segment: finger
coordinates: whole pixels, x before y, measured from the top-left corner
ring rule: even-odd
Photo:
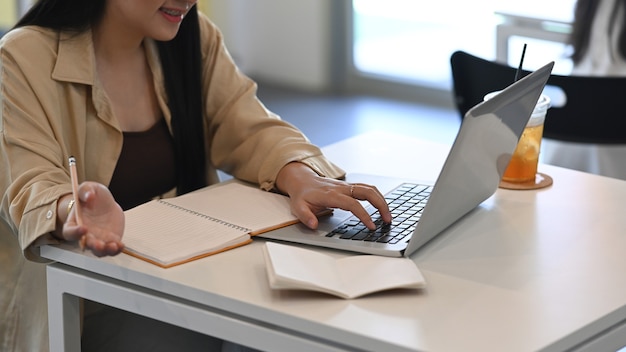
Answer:
[[[345,206],[339,206],[342,210],[350,211],[354,215],[369,229],[374,230],[376,227],[369,213],[365,209],[361,203],[355,198],[351,197],[347,197],[348,199]]]
[[[393,220],[390,212],[389,207],[384,197],[380,191],[375,187],[369,185],[356,183],[351,185],[351,196],[356,199],[361,200],[366,200],[376,208],[377,208],[380,214],[383,221],[389,223]]]
[[[85,208],[93,208],[97,203],[101,201],[102,194],[109,192],[103,184],[87,181],[79,184],[79,198],[81,205]]]
[[[118,254],[122,251],[124,247],[123,243],[116,241],[112,241],[107,243],[106,244],[104,250],[107,256],[108,255],[113,256]]]
[[[364,225],[373,230],[377,227],[372,220],[370,215],[359,201],[357,197],[359,197],[357,188],[361,187],[361,184],[347,184],[342,182],[334,185],[331,193],[324,192],[318,193],[316,192],[312,198],[306,199],[299,206],[292,204],[292,210],[299,219],[306,219],[310,222],[312,209],[337,208],[350,212],[358,218]],[[317,217],[314,218],[317,226]],[[388,217],[390,218],[390,213]]]
[[[369,185],[365,185],[367,186],[371,188],[371,189],[375,191],[380,198],[384,199],[385,197],[380,191],[377,187]]]
[[[316,229],[319,223],[317,217],[311,209],[306,204],[300,203],[292,203],[292,211],[297,218],[306,226],[311,229]]]
[[[85,247],[92,251],[93,254],[99,257],[106,256],[111,256],[119,254],[124,249],[124,245],[121,241],[115,240],[106,241],[96,237],[91,233],[87,233],[80,239],[84,241]]]
[[[93,234],[89,233],[84,236],[85,247],[91,250],[94,255],[100,257],[108,255],[106,242],[96,237]]]
[[[86,227],[72,223],[66,223],[63,227],[62,233],[64,239],[70,241],[74,241],[79,239],[84,235],[88,232],[87,231]]]
[[[95,255],[99,257],[101,257],[105,255],[104,247],[105,247],[104,241],[101,240],[97,238],[90,233],[86,233],[82,238],[84,242],[85,248],[89,249]]]
[[[376,226],[372,220],[370,215],[365,209],[361,203],[357,198],[351,196],[350,193],[356,193],[356,186],[353,192],[347,191],[347,194],[340,194],[336,197],[327,199],[320,200],[320,204],[330,208],[339,208],[343,210],[351,212],[355,216],[366,226],[370,229],[375,229]]]

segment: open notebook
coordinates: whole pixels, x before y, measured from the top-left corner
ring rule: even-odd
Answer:
[[[350,214],[336,210],[334,216],[321,219],[318,231],[311,230],[299,224],[261,234],[257,237],[359,252],[389,256],[408,256],[480,204],[496,191],[513,152],[549,77],[554,63],[552,62],[512,84],[495,97],[477,105],[467,112],[454,143],[438,178],[434,185],[416,185],[403,184],[387,195],[390,197],[412,186],[416,186],[409,197],[421,197],[412,201],[424,207],[418,211],[418,221],[408,228],[406,236],[400,239],[396,236],[385,236],[382,229],[380,237],[374,238],[368,234],[364,235],[353,234],[352,229],[359,224],[345,224]],[[371,178],[356,178],[352,175],[348,175],[348,182],[365,182],[377,185],[381,189],[389,189],[382,183],[397,182],[397,180],[375,178],[373,183]],[[347,234],[341,232],[347,227],[351,232]],[[339,233],[331,233],[336,228],[340,228]],[[388,229],[390,233],[394,229],[393,225]],[[416,163],[420,160],[406,160]]]
[[[264,191],[255,186],[234,180],[172,198],[154,200],[125,211],[126,225],[123,240],[125,244],[124,252],[162,267],[169,267],[214,254],[249,243],[253,235],[299,222],[297,218],[291,214],[288,198],[282,195]]]

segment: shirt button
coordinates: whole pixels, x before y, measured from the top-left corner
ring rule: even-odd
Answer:
[[[49,210],[46,214],[46,219],[51,219],[53,215],[53,211],[51,210]]]

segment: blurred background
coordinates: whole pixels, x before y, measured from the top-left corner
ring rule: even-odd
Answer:
[[[450,53],[460,49],[488,59],[497,59],[517,67],[524,42],[528,44],[525,60],[525,68],[533,69],[553,60],[557,62],[555,73],[568,74],[571,68],[564,42],[569,32],[575,0],[528,0],[523,2],[510,0],[436,0],[297,0],[211,0],[207,1],[209,12],[225,33],[231,51],[244,70],[261,79],[302,89],[374,93],[418,100],[446,105],[450,100],[451,81],[449,63]]]
[[[534,69],[549,61],[556,61],[554,73],[568,74],[571,68],[566,41],[572,19],[575,0],[526,1],[500,0],[384,0],[199,0],[199,6],[223,31],[228,48],[242,70],[260,83],[259,95],[270,108],[305,131],[314,142],[322,145],[372,129],[388,129],[449,143],[453,139],[460,120],[453,107],[449,58],[452,52],[460,49],[488,59],[495,59],[517,67],[524,42],[528,44],[523,68]],[[31,4],[33,0],[1,0],[0,5],[0,32],[6,31]],[[341,124],[332,132],[328,133],[328,125]]]

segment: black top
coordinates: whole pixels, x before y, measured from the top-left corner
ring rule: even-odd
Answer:
[[[176,185],[175,160],[173,139],[168,129],[165,119],[162,119],[149,129],[141,132],[123,132],[124,140],[122,150],[109,186],[110,191],[120,206],[126,210],[148,201],[173,189]]]

